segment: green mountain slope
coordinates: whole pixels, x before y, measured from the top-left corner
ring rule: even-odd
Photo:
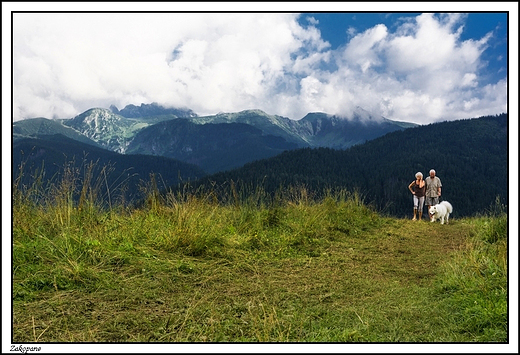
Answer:
[[[249,125],[240,123],[216,124],[211,123],[205,124],[195,124],[185,119],[176,119],[162,122],[146,128],[137,134],[128,147],[127,152],[152,155],[163,156],[179,160],[196,165],[208,172],[224,171],[241,166],[248,162],[274,156],[286,150],[298,148],[296,144],[285,141],[283,138],[271,135],[264,135],[261,130]]]
[[[171,119],[176,117],[171,115],[166,115],[138,117],[126,117],[115,113],[110,110],[101,108],[93,108],[71,119],[62,121],[64,124],[73,128],[105,148],[120,153],[125,153],[126,149],[128,145],[139,131],[147,127],[162,121]]]
[[[235,113],[221,113],[216,115],[191,118],[191,122],[198,124],[206,124],[210,123],[214,124],[227,123],[239,123],[249,125],[261,130],[266,135],[270,135],[279,136],[289,142],[295,143],[300,147],[306,147],[310,144],[305,138],[300,135],[299,122],[285,117],[274,115],[269,115],[260,110],[247,110]]]
[[[333,116],[323,113],[310,113],[299,121],[299,134],[308,142],[311,147],[327,147],[337,149],[343,149],[348,148],[354,145],[361,144],[394,131],[417,126],[413,124],[388,120],[381,117],[376,118],[360,108],[358,108],[352,118],[348,119]]]
[[[100,146],[98,144],[84,135],[80,132],[63,124],[62,121],[46,119],[47,118],[34,118],[13,122],[12,128],[13,140],[17,140],[30,137],[34,138],[56,134],[60,134],[80,142],[96,146]]]
[[[109,110],[100,108],[93,108],[69,120],[64,121],[65,124],[77,130],[87,137],[97,142],[105,148],[113,151],[123,153],[127,145],[138,131],[150,125],[149,123],[127,118],[113,113]]]

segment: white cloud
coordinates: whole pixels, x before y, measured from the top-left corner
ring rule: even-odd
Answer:
[[[364,74],[371,66],[380,64],[378,53],[377,45],[381,43],[387,37],[387,26],[380,24],[351,39],[344,52],[344,60],[348,63],[354,63],[358,65]]]
[[[14,120],[29,117],[72,117],[91,107],[115,105],[121,108],[128,104],[157,102],[166,106],[187,107],[202,115],[256,108],[297,119],[309,112],[322,111],[333,114],[348,115],[356,105],[393,119],[425,123],[437,120],[470,117],[487,113],[494,114],[506,111],[506,81],[479,88],[479,70],[483,64],[481,56],[491,38],[491,33],[480,39],[460,41],[465,17],[453,14],[438,16],[423,14],[403,24],[392,32],[382,23],[359,33],[353,26],[348,29],[349,42],[335,50],[320,36],[317,19],[306,17],[308,27],[299,26],[296,13],[118,13],[75,13],[16,13],[13,24],[13,82]]]
[[[335,85],[335,90],[331,90],[338,97],[346,97],[345,90],[356,104],[388,118],[423,123],[441,120],[473,117],[485,114],[494,114],[507,111],[507,92],[501,84],[485,90],[478,88],[479,69],[483,64],[480,57],[491,37],[489,33],[483,39],[460,41],[461,29],[460,22],[465,17],[457,15],[448,15],[437,17],[430,14],[422,14],[412,22],[406,22],[392,34],[384,25],[378,25],[354,36],[342,50],[342,54],[337,62],[338,71],[330,74],[337,80],[327,80],[328,85]],[[342,108],[349,111],[353,105],[346,105]]]
[[[463,77],[460,86],[463,87],[467,86],[468,87],[475,87],[478,85],[477,80],[477,75],[473,73],[465,73]]]
[[[319,21],[314,18],[315,17],[310,16],[306,17],[306,18],[309,23],[309,24],[314,25],[318,25],[319,23]]]
[[[414,70],[435,70],[443,67],[450,59],[457,41],[457,34],[451,32],[451,26],[442,27],[442,24],[435,19],[432,14],[422,14],[416,18],[416,23],[411,30],[410,35],[395,35],[388,43],[387,55],[390,69],[403,73],[407,73]]]

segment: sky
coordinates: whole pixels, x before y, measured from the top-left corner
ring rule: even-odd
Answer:
[[[241,12],[197,13],[193,12],[131,13],[86,13],[79,10],[73,13],[14,13],[12,27],[12,100],[13,120],[36,117],[71,118],[90,108],[147,104],[156,102],[166,107],[186,107],[201,116],[259,108],[267,113],[300,119],[310,112],[321,112],[349,117],[358,106],[376,115],[395,120],[425,124],[440,121],[476,117],[507,112],[508,76],[508,13],[358,12]]]

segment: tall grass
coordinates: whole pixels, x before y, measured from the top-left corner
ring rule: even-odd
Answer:
[[[65,166],[60,176],[44,185],[43,170],[34,175],[31,183],[22,176],[13,181],[13,339],[20,342],[43,341],[234,342],[410,342],[490,341],[503,342],[507,340],[507,214],[504,209],[478,218],[450,221],[449,225],[421,223],[384,217],[365,204],[358,193],[346,191],[325,191],[317,195],[302,186],[292,187],[272,195],[231,182],[226,186],[209,186],[192,192],[188,189],[162,192],[155,176],[142,183],[143,203],[134,207],[123,204],[104,183],[106,170],[87,163],[82,170]]]
[[[506,208],[497,197],[497,201],[487,214],[472,220],[473,227],[465,246],[460,253],[456,254],[453,260],[444,265],[443,277],[438,280],[437,286],[440,294],[443,298],[443,304],[456,320],[456,331],[463,333],[471,333],[476,341],[490,342],[508,338],[508,290],[507,286],[508,274],[508,258],[508,220]]]

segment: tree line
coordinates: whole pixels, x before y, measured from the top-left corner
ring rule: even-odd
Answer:
[[[292,186],[304,186],[317,197],[330,191],[340,190],[357,191],[366,202],[381,212],[398,217],[410,216],[413,206],[408,184],[415,179],[415,173],[419,171],[426,177],[431,169],[435,169],[443,185],[441,200],[449,200],[454,207],[454,216],[470,216],[488,211],[498,198],[501,204],[508,204],[508,114],[501,114],[471,119],[436,123],[393,132],[381,137],[345,150],[337,150],[329,148],[308,148],[286,151],[275,157],[248,163],[241,168],[208,176],[189,184],[190,189],[212,188],[219,187],[219,194],[229,194],[228,187],[254,191],[260,188],[267,193],[272,194]],[[187,185],[175,187],[187,190]]]

